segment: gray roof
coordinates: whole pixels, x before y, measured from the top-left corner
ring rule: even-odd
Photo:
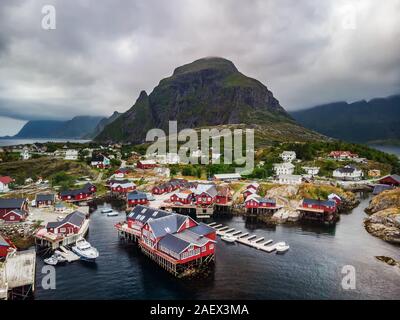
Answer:
[[[394,188],[393,187],[389,185],[379,184],[377,186],[376,184],[373,190],[373,194],[376,195],[377,195],[382,192],[386,190],[390,190]]]
[[[197,226],[190,228],[191,231],[199,235],[201,235],[203,236],[207,234],[211,233],[215,231],[214,228],[211,227],[203,223],[199,223]]]
[[[70,190],[68,190],[60,192],[60,195],[63,196],[74,196],[78,195],[82,193],[91,193],[90,188],[95,185],[90,183],[86,183],[84,186],[78,189]]]
[[[53,194],[37,194],[36,197],[36,201],[53,201],[54,203],[55,199],[55,195]]]
[[[352,173],[356,170],[358,170],[357,168],[351,165],[347,165],[347,166],[337,169],[339,172],[344,173]]]
[[[213,241],[206,237],[204,237],[193,232],[189,229],[185,229],[184,231],[174,234],[175,236],[176,237],[180,239],[188,242],[197,246],[201,247],[208,243],[209,241]]]
[[[191,243],[187,241],[176,237],[176,235],[171,234],[167,234],[159,241],[159,245],[177,254],[179,254],[187,248],[190,244]]]
[[[127,194],[127,199],[130,200],[147,199],[147,195],[145,193],[138,191],[134,191]]]
[[[200,195],[204,192],[208,194],[212,197],[215,197],[218,193],[218,192],[215,185],[214,184],[210,184],[206,185],[204,184],[201,184],[197,185],[195,192],[196,195]]]
[[[155,237],[158,238],[164,236],[169,233],[173,233],[177,232],[182,225],[186,220],[188,217],[183,215],[177,214],[173,214],[154,220],[149,220],[148,223],[152,230]]]
[[[134,219],[136,220],[140,220],[143,224],[147,222],[150,218],[154,220],[160,218],[167,216],[172,214],[173,213],[164,210],[152,208],[146,206],[140,205],[138,205],[129,213],[128,218]]]
[[[0,199],[0,208],[5,209],[20,209],[26,200],[25,198],[12,198],[10,199]]]
[[[62,221],[54,222],[50,222],[47,224],[47,228],[56,228],[66,223],[70,223],[76,226],[80,227],[83,223],[86,218],[85,214],[79,211],[74,211],[65,217]]]

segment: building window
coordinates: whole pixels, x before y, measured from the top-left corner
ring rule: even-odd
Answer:
[[[210,244],[209,247],[210,250],[214,249],[214,244]]]

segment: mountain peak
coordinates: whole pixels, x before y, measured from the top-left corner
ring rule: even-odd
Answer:
[[[177,121],[179,130],[186,128],[214,127],[225,125],[249,125],[262,127],[259,131],[263,136],[268,135],[271,140],[286,138],[290,136],[306,141],[304,134],[314,139],[316,135],[295,124],[293,120],[283,108],[267,87],[260,82],[239,72],[233,63],[226,59],[218,57],[209,57],[200,59],[176,68],[172,76],[162,79],[149,95],[142,91],[134,106],[111,123],[107,125],[101,133],[95,137],[97,141],[119,141],[135,143],[144,143],[147,131],[154,128],[168,130],[168,121]]]
[[[205,57],[179,67],[174,70],[173,75],[174,76],[186,73],[197,72],[204,70],[212,69],[217,70],[224,71],[224,73],[232,73],[239,72],[235,65],[231,61],[224,58],[218,57]]]

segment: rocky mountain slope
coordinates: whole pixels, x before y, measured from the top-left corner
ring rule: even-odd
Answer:
[[[104,118],[98,122],[98,123],[94,130],[85,136],[84,138],[91,139],[95,137],[103,131],[106,126],[116,120],[116,119],[122,114],[114,110],[114,113],[108,118]]]
[[[122,142],[143,143],[148,130],[154,128],[160,128],[168,131],[168,120],[177,120],[179,129],[227,125],[252,127],[256,129],[256,135],[260,141],[288,140],[297,141],[303,141],[321,139],[322,136],[300,126],[292,119],[265,85],[240,73],[231,61],[221,58],[204,58],[176,68],[171,76],[160,81],[150,95],[142,91],[133,107],[104,128],[104,129],[94,140],[105,142],[117,141]]]

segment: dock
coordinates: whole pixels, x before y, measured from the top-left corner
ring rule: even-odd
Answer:
[[[85,236],[89,230],[89,226],[90,220],[86,219],[82,226],[77,234],[72,234],[64,236],[62,235],[58,235],[47,232],[44,234],[35,234],[35,242],[36,246],[41,247],[49,248],[52,250],[58,249],[62,246],[66,246],[70,245],[75,244],[77,240]]]
[[[216,234],[221,237],[228,234],[230,236],[235,238],[235,242],[260,250],[265,252],[270,253],[276,250],[278,243],[272,244],[274,241],[271,239],[265,241],[265,237],[260,237],[256,235],[251,235],[247,232],[245,232],[228,227],[230,226],[225,226],[221,224],[217,224],[215,221],[207,225],[216,230]]]
[[[67,249],[63,246],[60,246],[60,250],[56,250],[56,253],[60,254],[63,257],[69,262],[77,261],[81,258],[73,252]]]
[[[0,265],[0,299],[7,300],[22,299],[26,299],[33,295],[35,288],[36,250],[28,250],[26,251],[16,252],[6,257],[5,262]]]

